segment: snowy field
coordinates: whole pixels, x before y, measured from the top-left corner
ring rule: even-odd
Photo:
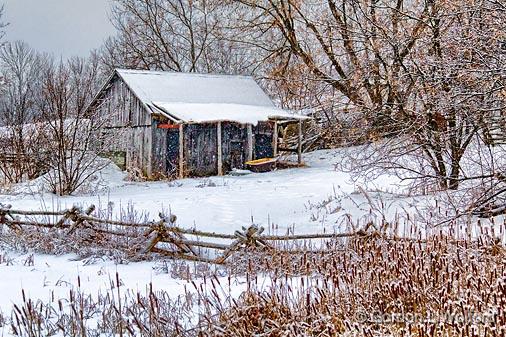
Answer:
[[[149,218],[158,219],[159,212],[171,212],[177,216],[179,226],[188,228],[192,227],[220,232],[229,233],[253,222],[258,225],[266,227],[277,225],[280,229],[294,228],[298,232],[313,232],[325,230],[335,230],[336,221],[348,212],[355,218],[362,216],[370,210],[366,199],[360,195],[360,187],[364,187],[376,197],[380,191],[380,196],[390,202],[397,200],[396,194],[403,192],[396,177],[383,176],[365,186],[351,182],[349,174],[336,171],[334,167],[342,158],[339,150],[323,150],[304,155],[304,160],[309,166],[305,168],[281,170],[275,172],[251,174],[243,176],[230,176],[180,180],[171,182],[123,182],[124,172],[108,167],[101,176],[96,177],[91,189],[100,191],[95,193],[81,194],[77,196],[59,197],[48,193],[42,194],[40,184],[34,183],[24,184],[14,188],[14,195],[0,195],[0,203],[10,204],[17,209],[47,209],[51,210],[69,208],[73,205],[87,206],[94,203],[98,208],[112,207],[116,212],[132,205],[135,210],[149,213]],[[341,199],[345,195],[353,195],[353,200],[340,200],[338,212],[325,216],[324,204],[331,200]]]
[[[366,186],[351,182],[349,174],[334,170],[334,165],[342,159],[338,149],[305,154],[304,159],[309,167],[265,173],[196,179],[187,179],[171,182],[125,182],[123,173],[111,167],[95,178],[99,192],[69,197],[59,197],[46,193],[26,193],[41,188],[36,183],[26,184],[16,187],[17,195],[0,195],[0,202],[22,210],[68,208],[76,204],[86,207],[92,203],[102,208],[111,207],[117,212],[129,206],[140,212],[149,212],[149,218],[157,220],[159,211],[169,211],[178,216],[177,224],[182,227],[228,233],[254,223],[272,232],[284,233],[288,230],[298,233],[334,232],[350,230],[345,219],[362,220],[383,216],[393,219],[398,213],[412,208],[414,198],[401,195],[404,190],[394,177],[383,176]],[[143,292],[151,282],[156,290],[165,290],[176,296],[183,294],[188,285],[185,281],[172,279],[169,274],[156,272],[153,262],[132,263],[118,265],[107,259],[95,261],[79,261],[73,256],[49,256],[1,252],[0,267],[0,311],[9,314],[13,304],[22,301],[22,288],[29,298],[46,300],[66,296],[71,288],[75,287],[79,276],[82,290],[91,294],[110,291],[116,272],[120,275],[123,291],[131,290]],[[377,209],[371,213],[371,201]],[[365,197],[363,190],[369,191]],[[242,289],[238,285],[234,291]]]

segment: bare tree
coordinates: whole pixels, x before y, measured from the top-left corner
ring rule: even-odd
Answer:
[[[37,176],[43,169],[41,154],[38,150],[38,144],[37,129],[33,123],[37,114],[36,106],[37,92],[40,81],[40,70],[44,63],[44,57],[38,54],[25,43],[20,41],[5,44],[0,51],[1,72],[4,84],[0,87],[1,94],[0,103],[0,115],[3,127],[1,136],[3,140],[2,159],[0,163],[0,169],[5,178],[11,182],[18,182],[25,178],[31,179]]]
[[[252,28],[275,30],[283,38],[277,40],[277,54],[286,60],[286,68],[303,65],[313,80],[327,86],[326,100],[338,102],[342,109],[357,116],[354,128],[367,131],[367,136],[377,151],[375,156],[368,155],[353,161],[353,168],[362,172],[378,167],[403,171],[411,178],[434,182],[441,189],[456,189],[462,179],[468,179],[459,164],[472,141],[479,141],[492,116],[502,109],[498,67],[493,71],[487,70],[497,52],[484,53],[487,49],[500,47],[501,25],[505,25],[503,3],[491,0],[475,2],[438,0],[411,1],[399,0],[329,0],[318,2],[310,2],[291,0],[265,0],[259,1],[237,0],[257,12],[247,18]],[[400,160],[408,154],[418,159],[407,162]],[[265,41],[272,42],[272,33]],[[493,21],[495,29],[487,25]]]
[[[236,72],[240,66],[233,51],[234,45],[219,37],[222,31],[221,24],[225,14],[224,10],[225,6],[222,1],[205,0],[114,0],[113,7],[112,21],[118,31],[118,36],[112,38],[107,41],[102,50],[103,62],[111,68],[120,66],[133,68],[193,72]]]
[[[426,2],[415,2],[407,9],[404,1],[379,1],[359,0],[311,2],[288,0],[275,1],[271,0],[258,1],[238,0],[243,4],[256,10],[258,14],[255,18],[259,27],[271,27],[279,32],[283,37],[278,46],[280,55],[284,53],[287,60],[291,59],[304,65],[314,79],[324,83],[335,89],[356,108],[368,113],[374,113],[377,121],[380,115],[387,116],[404,108],[406,104],[403,98],[410,95],[409,91],[414,80],[410,75],[410,70],[405,66],[410,62],[409,58],[416,43],[427,29],[426,20],[432,10]]]
[[[104,120],[88,112],[87,108],[97,89],[98,63],[96,59],[86,60],[78,58],[73,58],[65,64],[62,63],[48,67],[45,71],[41,88],[42,92],[39,107],[41,115],[41,123],[44,129],[43,133],[49,154],[49,171],[45,176],[54,193],[61,195],[71,194],[83,184],[92,175],[104,167],[107,163],[99,160],[100,151],[103,141],[100,130]]]
[[[403,131],[397,137],[385,140],[372,146],[376,149],[375,166],[401,171],[408,172],[405,176],[423,183],[433,183],[440,189],[457,189],[462,181],[472,180],[483,176],[483,172],[476,173],[475,167],[482,167],[485,163],[479,163],[467,169],[462,168],[462,161],[473,144],[480,146],[487,152],[486,146],[492,142],[490,130],[497,127],[494,122],[504,109],[506,101],[500,94],[504,89],[504,65],[500,65],[502,39],[498,27],[506,23],[504,13],[494,2],[486,1],[475,3],[434,1],[431,6],[437,6],[438,10],[432,14],[427,22],[430,29],[419,41],[423,49],[418,48],[412,58],[412,76],[416,79],[412,87],[412,97],[408,97],[409,105],[393,117]],[[367,165],[360,165],[360,161],[354,161],[361,171],[367,171]],[[406,156],[410,158],[408,161],[401,159]]]
[[[469,11],[468,16],[474,17],[474,24],[463,28],[467,33],[459,47],[466,44],[465,59],[472,70],[468,76],[462,77],[462,81],[470,88],[459,96],[459,102],[464,101],[466,105],[471,106],[468,111],[482,117],[478,122],[481,127],[480,136],[483,145],[473,152],[470,157],[471,167],[480,168],[474,170],[473,174],[461,177],[461,181],[469,181],[473,182],[472,202],[469,208],[475,214],[486,217],[506,213],[506,178],[505,174],[506,166],[506,139],[504,135],[506,119],[506,33],[503,28],[506,23],[506,4],[502,1],[489,0],[482,3],[480,7],[474,6],[479,10]]]

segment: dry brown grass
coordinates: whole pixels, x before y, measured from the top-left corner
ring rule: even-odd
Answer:
[[[106,256],[122,261],[129,259],[135,259],[135,253],[144,242],[143,227],[122,227],[107,223],[94,225],[94,227],[82,226],[71,232],[68,227],[57,228],[44,226],[44,224],[56,224],[62,216],[42,215],[40,216],[20,216],[16,219],[42,225],[30,225],[22,226],[22,230],[14,230],[6,225],[0,225],[0,248],[24,253],[29,252],[58,255],[73,253],[83,258]],[[141,211],[135,210],[132,205],[120,208],[117,216],[113,216],[113,205],[108,205],[95,211],[98,217],[102,219],[113,220],[136,223],[149,223],[147,214]],[[109,231],[117,231],[121,235],[109,235]]]
[[[319,254],[302,254],[296,262],[293,257],[279,256],[264,260],[262,269],[271,271],[272,283],[268,290],[260,290],[254,285],[227,309],[220,312],[220,318],[210,326],[210,336],[332,336],[349,335],[372,336],[379,335],[404,336],[503,336],[506,332],[506,256],[504,247],[493,242],[452,244],[449,237],[438,236],[430,238],[425,242],[385,240],[381,238],[350,241],[346,248]],[[286,266],[290,274],[300,276],[288,278],[281,266]]]
[[[165,292],[156,292],[151,288],[145,293],[119,293],[120,281],[117,275],[115,290],[95,299],[76,290],[66,300],[56,299],[50,303],[31,302],[27,299],[15,308],[11,320],[11,329],[19,336],[47,336],[53,334],[72,336],[321,336],[503,336],[506,332],[506,254],[504,246],[491,237],[483,236],[476,241],[456,241],[451,236],[437,235],[422,241],[386,239],[380,236],[367,237],[344,241],[327,243],[320,252],[308,252],[282,253],[252,251],[233,256],[234,262],[226,271],[229,277],[222,277],[224,270],[218,270],[199,264],[185,265],[179,262],[164,265],[167,273],[187,279],[194,284],[193,288],[175,299]],[[229,289],[236,277],[246,281],[246,290],[237,298],[230,297]]]

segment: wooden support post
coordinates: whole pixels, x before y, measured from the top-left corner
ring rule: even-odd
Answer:
[[[184,178],[184,133],[183,124],[180,124],[179,127],[179,177],[180,179]]]
[[[276,121],[274,121],[274,126],[273,143],[273,157],[276,157],[278,154],[278,122]]]
[[[76,230],[84,223],[85,219],[84,219],[80,217],[81,213],[80,209],[76,207],[73,207],[71,211],[72,212],[69,217],[74,223],[72,224],[66,234],[66,235],[70,235],[71,234]],[[94,210],[95,210],[95,206],[94,205],[90,205],[84,214],[89,217]]]
[[[78,207],[74,205],[69,211],[65,213],[55,225],[58,228],[63,227],[64,224],[71,216],[76,214],[78,210]]]
[[[218,174],[219,176],[223,175],[223,171],[222,154],[222,125],[220,120],[217,124],[217,168]]]
[[[298,147],[297,151],[298,155],[298,163],[299,165],[302,164],[302,120],[299,120],[298,125]]]
[[[147,244],[139,251],[139,254],[145,254],[151,252],[153,249],[161,239],[161,237],[158,231],[154,230],[156,231],[151,232],[151,233],[148,238]]]
[[[252,161],[253,159],[253,137],[252,124],[247,124],[247,161]]]

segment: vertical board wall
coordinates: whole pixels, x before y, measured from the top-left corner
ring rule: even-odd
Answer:
[[[126,164],[127,168],[137,168],[144,174],[150,177],[152,170],[151,164],[153,152],[153,141],[151,115],[146,111],[145,107],[142,103],[132,92],[124,82],[116,74],[111,81],[109,86],[104,91],[98,105],[95,108],[104,120],[104,132],[108,135],[107,148],[112,152],[124,152],[126,157]]]

